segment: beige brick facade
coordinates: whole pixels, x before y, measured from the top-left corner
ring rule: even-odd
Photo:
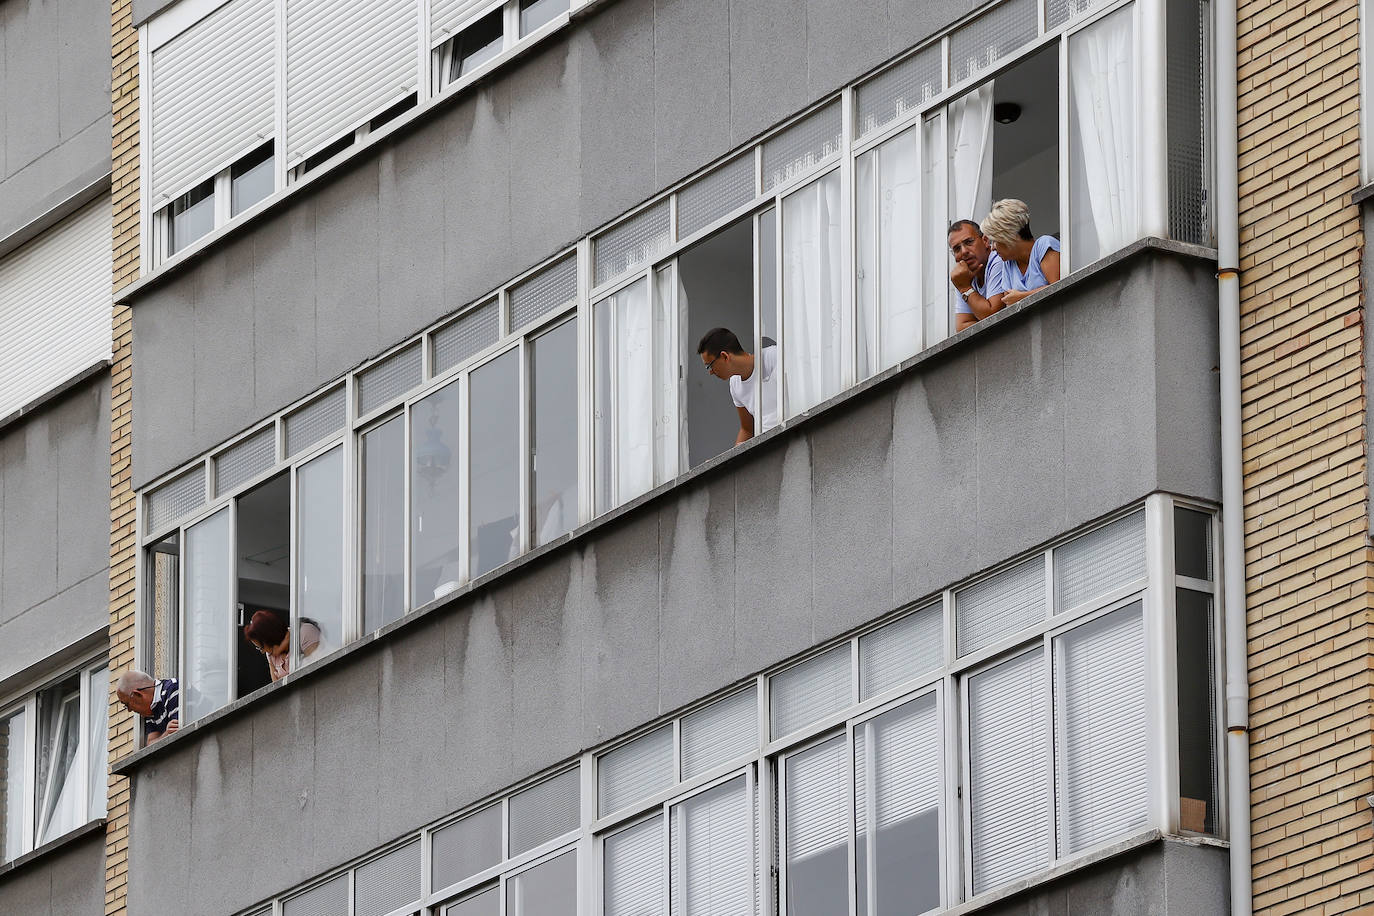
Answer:
[[[136,498],[131,488],[132,318],[129,307],[115,307],[113,317],[113,357],[111,393],[110,669],[114,674],[135,665]],[[138,277],[140,194],[138,166],[139,136],[138,34],[132,23],[131,0],[114,0],[112,7],[112,87],[113,121],[112,202],[113,288],[116,293]],[[129,782],[125,777],[110,777],[106,840],[105,913],[109,916],[125,913],[129,827]],[[111,762],[134,750],[136,721],[120,704],[111,702],[109,754]]]
[[[1252,733],[1251,748],[1254,904],[1257,915],[1365,913],[1374,902],[1374,834],[1365,796],[1374,791],[1370,609],[1371,559],[1366,518],[1364,388],[1360,261],[1363,241],[1358,209],[1350,199],[1359,182],[1358,0],[1329,3],[1253,0],[1239,6],[1238,38],[1243,444]]]

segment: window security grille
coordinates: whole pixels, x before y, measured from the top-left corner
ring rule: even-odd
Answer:
[[[496,803],[434,831],[432,838],[432,886],[437,889],[447,887],[500,863],[502,859],[502,806]]]
[[[1045,616],[1045,566],[1043,556],[1037,555],[1020,564],[957,592],[955,596],[955,614],[958,654],[962,656],[984,648],[1031,625]]]
[[[355,901],[354,916],[384,916],[406,905],[418,902],[421,896],[421,856],[420,841],[416,839],[358,867],[355,873]]]
[[[845,708],[851,701],[851,657],[849,645],[843,644],[774,675],[771,680],[771,731],[774,738],[781,737]]]
[[[1054,566],[1057,594],[1056,611],[1063,612],[1105,595],[1122,586],[1144,579],[1146,574],[1145,551],[1145,516],[1142,510],[1081,536],[1056,549],[1054,553]]]
[[[149,531],[157,530],[174,521],[199,509],[205,502],[205,477],[203,465],[198,465],[185,473],[152,491],[147,498],[147,527]]]
[[[276,462],[276,433],[274,424],[269,424],[221,452],[214,460],[216,495],[223,495],[270,469]]]
[[[360,414],[365,414],[388,402],[398,398],[419,385],[423,379],[423,352],[420,342],[416,341],[406,348],[363,370],[357,375],[358,409]]]
[[[276,6],[273,0],[238,0],[224,5],[152,54],[151,105],[151,193],[154,207],[227,166],[275,133]]]
[[[865,699],[939,668],[943,662],[943,605],[937,603],[894,621],[862,637],[860,641],[860,676],[861,698]]]
[[[515,856],[574,829],[579,824],[580,795],[579,770],[575,768],[530,787],[512,797],[509,803],[510,817],[510,855]]]
[[[857,136],[863,137],[916,110],[928,100],[943,91],[941,43],[936,42],[863,83],[856,90]]]
[[[510,330],[517,331],[544,315],[574,303],[577,292],[577,261],[574,253],[566,257],[516,285],[510,290]]]
[[[671,725],[665,725],[600,757],[598,763],[598,805],[600,814],[604,815],[627,806],[671,785],[675,781],[673,729]]]
[[[757,719],[757,692],[755,687],[750,686],[687,715],[682,719],[681,730],[682,778],[686,780],[740,757],[755,748],[758,742]]]
[[[1036,0],[1008,0],[952,33],[950,37],[950,62],[952,70],[951,83],[958,83],[991,69],[999,62],[1036,38],[1038,33],[1038,12]]]
[[[434,373],[440,374],[458,365],[497,342],[500,336],[499,321],[499,304],[495,299],[462,315],[433,334],[434,360]]]
[[[752,150],[722,165],[678,191],[678,239],[684,239],[752,201],[756,195],[755,159]]]
[[[285,417],[286,452],[288,457],[294,457],[311,446],[343,428],[346,421],[347,408],[345,391],[342,385]]]
[[[764,141],[762,155],[763,181],[765,193],[771,191],[810,171],[823,161],[839,153],[842,139],[842,117],[840,104],[837,99]]]

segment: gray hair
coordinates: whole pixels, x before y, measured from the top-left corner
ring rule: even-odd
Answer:
[[[116,685],[116,696],[125,696],[138,690],[153,686],[155,682],[151,676],[141,670],[131,669],[121,673]]]
[[[1018,199],[1003,199],[994,203],[989,213],[981,222],[984,234],[992,240],[1006,244],[1012,244],[1019,240],[1028,240],[1033,238],[1030,229],[1030,217],[1028,205]]]

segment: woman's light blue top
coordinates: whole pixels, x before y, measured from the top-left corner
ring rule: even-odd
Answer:
[[[1029,291],[1048,284],[1049,282],[1042,269],[1041,263],[1046,253],[1051,250],[1057,252],[1061,250],[1059,241],[1052,236],[1046,235],[1037,238],[1034,243],[1026,272],[1023,274],[1017,262],[1010,260],[1004,262],[1005,280],[1007,289],[1012,290]]]

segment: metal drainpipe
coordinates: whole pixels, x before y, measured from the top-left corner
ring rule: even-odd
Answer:
[[[1252,913],[1251,846],[1248,711],[1248,673],[1244,552],[1244,515],[1241,443],[1240,302],[1238,222],[1237,81],[1237,0],[1215,0],[1214,56],[1215,88],[1216,212],[1217,216],[1219,344],[1222,482],[1223,593],[1225,633],[1226,752],[1230,846],[1230,895],[1232,916],[1248,916]]]

